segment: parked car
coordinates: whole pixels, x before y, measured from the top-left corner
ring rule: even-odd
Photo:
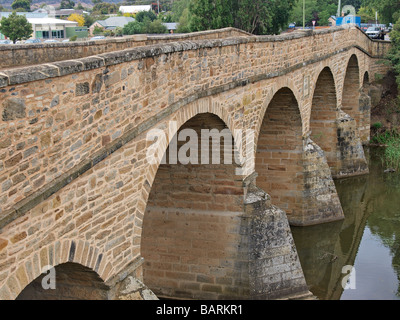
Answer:
[[[40,39],[27,39],[25,42],[26,44],[37,43],[41,43]]]
[[[102,40],[107,38],[104,36],[95,36],[89,39],[92,40]]]
[[[49,40],[45,40],[44,43],[59,43],[59,41],[55,39],[47,39]]]
[[[372,39],[379,39],[383,40],[384,38],[384,32],[378,27],[369,27],[366,32],[367,35]]]
[[[0,40],[0,44],[10,44],[14,43],[10,40],[6,39],[4,40]]]

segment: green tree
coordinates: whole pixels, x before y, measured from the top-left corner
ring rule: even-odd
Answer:
[[[118,8],[116,4],[112,3],[98,2],[100,3],[95,4],[92,10],[92,15],[97,15],[114,14],[118,12]]]
[[[388,55],[388,57],[392,64],[394,70],[396,74],[396,80],[398,85],[399,91],[400,89],[400,19],[398,19],[398,21],[393,25],[393,29],[390,33],[390,38],[392,43],[392,47]]]
[[[258,34],[266,34],[268,30],[272,25],[272,16],[273,14],[271,10],[270,3],[266,1],[260,0],[243,0],[239,2],[238,8],[237,23],[237,27],[248,32]]]
[[[15,0],[12,4],[11,6],[13,10],[22,9],[22,11],[26,11],[27,12],[31,11],[30,7],[31,5],[31,1],[29,0]]]
[[[400,0],[364,0],[364,6],[366,6],[372,8],[373,10],[378,12],[380,19],[379,23],[386,23],[384,24],[396,22],[400,17]]]
[[[153,21],[157,18],[156,14],[152,11],[151,10],[149,11],[140,11],[136,14],[135,19],[136,21],[141,22],[145,22],[145,20],[148,20]]]
[[[183,14],[183,13],[185,9],[189,10],[190,0],[175,0],[172,5],[172,20],[176,22],[178,22]]]
[[[89,27],[96,21],[94,17],[90,15],[86,14],[83,15],[84,19],[84,26]]]
[[[375,11],[373,8],[369,7],[360,7],[357,13],[358,16],[360,16],[362,24],[363,23],[368,23],[371,21],[375,22]]]
[[[104,28],[100,27],[96,25],[93,30],[93,35],[97,35],[105,33],[104,32]]]
[[[185,8],[182,13],[180,17],[179,22],[177,29],[177,32],[180,33],[187,33],[191,32],[190,25],[190,17],[189,8]]]
[[[294,5],[295,0],[274,0],[270,2],[270,8],[272,16],[271,24],[267,28],[267,33],[271,33],[276,34],[282,30],[286,29],[288,24],[290,13]]]
[[[73,9],[75,5],[75,4],[76,3],[71,0],[61,0],[60,5],[60,9]]]
[[[142,22],[134,21],[133,21],[124,25],[123,30],[123,34],[126,35],[130,35],[143,33],[144,31],[143,29],[144,27]]]
[[[192,31],[196,31],[217,29],[232,26],[234,26],[234,8],[238,9],[234,7],[235,2],[232,0],[198,0],[190,2],[189,8],[191,15],[191,20],[190,27]]]
[[[15,43],[18,40],[26,39],[30,37],[33,31],[32,26],[28,21],[24,15],[17,15],[15,11],[7,17],[9,18],[3,17],[0,22],[0,32],[2,33]]]
[[[80,2],[76,5],[76,9],[79,10],[84,10],[85,9],[81,3]]]
[[[154,34],[158,34],[167,33],[168,31],[165,25],[164,26],[160,20],[156,19],[156,20],[149,22],[151,23],[146,24],[146,33]]]

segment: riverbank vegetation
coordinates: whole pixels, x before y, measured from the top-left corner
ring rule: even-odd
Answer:
[[[368,3],[373,4],[381,9],[381,14],[386,20],[393,19],[392,21],[396,21],[390,34],[390,39],[392,43],[392,47],[387,57],[391,64],[394,73],[391,82],[389,79],[389,86],[388,94],[383,96],[378,107],[372,110],[372,118],[377,115],[383,121],[373,121],[371,128],[371,143],[373,143],[385,146],[385,152],[382,160],[388,169],[400,170],[400,99],[398,95],[400,88],[400,1],[376,0],[364,0]]]

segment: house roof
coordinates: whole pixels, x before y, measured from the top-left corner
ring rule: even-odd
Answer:
[[[119,9],[122,13],[136,13],[140,11],[147,11],[151,10],[151,5],[134,5],[132,6],[120,6]]]
[[[107,28],[114,27],[112,28],[118,27],[122,27],[128,23],[134,21],[135,21],[135,19],[131,17],[110,17],[110,18],[103,20],[97,20],[96,22],[103,26],[103,27]]]
[[[52,18],[46,18],[27,18],[28,22],[35,25],[48,25],[52,24],[57,25],[63,24],[72,26],[73,25],[78,25],[78,22],[74,21],[64,20]]]
[[[163,23],[163,25],[165,25],[168,30],[176,30],[179,23],[175,23],[177,22],[173,23]]]
[[[46,12],[16,12],[17,15],[23,15],[27,18],[44,18],[48,17],[48,13]],[[8,16],[13,12],[0,12],[0,19],[3,17],[8,18]]]
[[[89,12],[83,10],[77,9],[61,9],[59,10],[55,10],[55,15],[58,16],[68,16],[74,13],[77,14],[81,15],[85,14],[89,14]]]

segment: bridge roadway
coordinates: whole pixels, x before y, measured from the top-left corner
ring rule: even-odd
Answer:
[[[369,139],[370,113],[368,83],[387,72],[388,67],[380,62],[390,46],[389,42],[371,40],[356,26],[346,26],[277,36],[252,36],[236,30],[222,30],[206,33],[208,39],[201,39],[201,33],[181,39],[171,38],[159,43],[60,61],[53,61],[34,67],[0,70],[0,264],[0,299],[33,298],[150,299],[160,297],[195,299],[273,299],[309,295],[289,225],[304,226],[343,219],[343,212],[332,179],[369,173],[362,146]],[[245,161],[219,164],[159,164],[163,153],[170,155],[175,137],[182,133],[189,129],[201,136],[201,129],[229,130],[234,138],[233,146]],[[155,142],[147,138],[152,129],[157,129],[168,137],[160,144],[159,159],[153,164],[147,156]],[[44,290],[41,285],[45,266],[55,267],[57,290]],[[241,140],[237,132],[254,133],[250,140]]]

